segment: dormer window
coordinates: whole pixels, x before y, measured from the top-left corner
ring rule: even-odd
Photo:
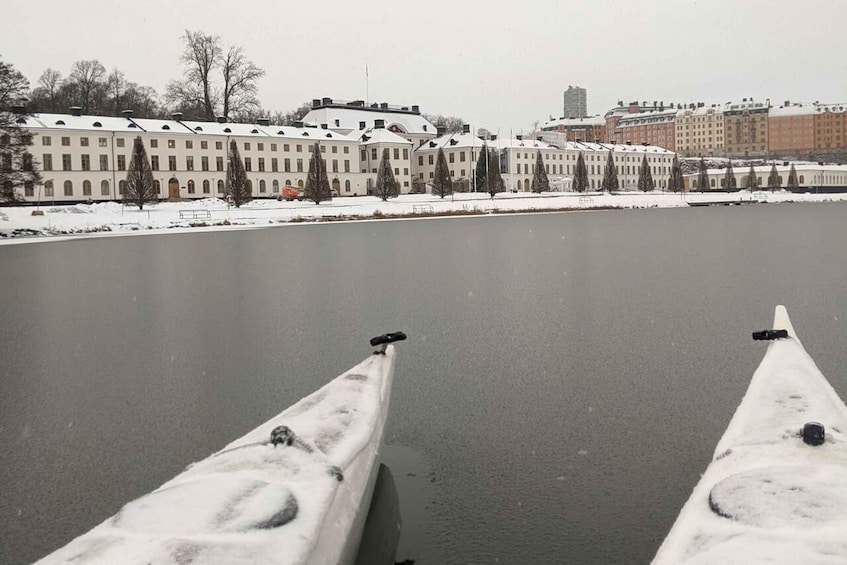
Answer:
[[[55,122],[55,125],[59,125],[63,126],[66,125],[64,121],[63,120],[59,120]]]
[[[198,126],[193,129],[196,131],[201,131],[202,133],[203,129],[201,126],[200,126]]]
[[[170,130],[170,129],[169,125],[166,124],[162,126],[162,129],[165,130]]]
[[[231,133],[231,129],[227,127],[226,129],[225,127],[223,131],[226,133]]]
[[[92,124],[94,128],[95,127],[102,127],[102,126],[101,122],[97,121]]]
[[[276,133],[279,135],[285,135],[283,130],[280,130]]]
[[[253,134],[257,134],[259,133],[257,129],[252,129],[254,130],[251,130],[252,135]]]

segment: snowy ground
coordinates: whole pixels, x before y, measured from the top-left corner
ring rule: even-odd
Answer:
[[[113,202],[70,205],[53,205],[45,203],[37,208],[29,206],[0,208],[0,241],[20,240],[44,236],[64,236],[72,234],[114,232],[130,233],[172,229],[230,229],[234,226],[265,226],[284,223],[402,217],[576,210],[580,209],[682,207],[694,202],[712,201],[805,202],[847,201],[847,194],[794,194],[787,192],[742,192],[732,194],[670,193],[657,192],[647,193],[629,192],[612,194],[592,193],[498,194],[494,200],[481,193],[458,194],[443,199],[430,195],[406,195],[384,202],[375,197],[338,198],[318,205],[309,202],[265,200],[256,200],[238,208],[227,206],[225,201],[214,198],[182,202],[164,202],[147,206],[143,210]],[[35,209],[43,210],[44,216],[32,216]]]

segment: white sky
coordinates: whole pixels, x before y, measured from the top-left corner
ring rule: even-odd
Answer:
[[[488,1],[432,0],[417,2],[380,0],[303,2],[272,0],[227,3],[216,0],[145,0],[138,2],[106,0],[3,0],[0,24],[0,58],[16,66],[33,84],[48,66],[67,74],[74,60],[98,58],[108,69],[120,68],[128,79],[163,93],[167,82],[180,76],[181,38],[186,28],[221,35],[225,45],[239,44],[267,74],[259,83],[259,96],[265,109],[286,111],[314,98],[362,99],[366,98],[365,63],[369,68],[369,101],[406,105],[419,104],[423,112],[456,115],[477,126],[501,131],[528,129],[534,121],[562,115],[562,93],[570,84],[587,88],[589,114],[605,113],[618,99],[675,102],[723,102],[752,96],[779,105],[784,101],[847,102],[847,75],[843,71],[847,47],[844,35],[847,13],[846,0],[668,0],[588,1],[558,0]],[[140,16],[131,14],[138,5]]]

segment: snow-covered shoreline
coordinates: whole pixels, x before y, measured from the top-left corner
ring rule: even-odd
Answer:
[[[375,197],[339,198],[318,205],[308,202],[265,200],[255,200],[239,208],[228,206],[224,200],[214,198],[181,202],[162,202],[148,206],[143,210],[113,202],[85,204],[25,206],[0,208],[0,243],[48,240],[55,241],[56,237],[153,233],[169,233],[200,230],[241,229],[326,221],[350,221],[417,218],[437,216],[556,212],[598,209],[669,208],[685,207],[692,203],[721,202],[731,201],[742,203],[822,202],[847,201],[847,194],[796,194],[785,191],[769,192],[742,191],[737,193],[709,193],[625,192],[612,194],[592,193],[499,194],[492,200],[484,193],[463,193],[442,199],[428,194],[406,195],[384,202]],[[35,209],[41,210],[43,215],[32,216]]]

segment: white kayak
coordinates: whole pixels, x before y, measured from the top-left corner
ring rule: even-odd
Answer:
[[[777,306],[774,319],[774,330],[785,330],[786,337],[773,339],[726,431],[718,444],[713,458],[654,559],[653,564],[775,564],[847,564],[847,407],[821,373],[798,339],[784,307]]]
[[[185,471],[151,493],[129,503],[114,516],[36,563],[40,564],[116,565],[213,564],[341,564],[354,562],[374,486],[392,386],[395,356],[394,346],[388,345],[383,354],[376,353],[270,420],[209,457],[188,467]]]

